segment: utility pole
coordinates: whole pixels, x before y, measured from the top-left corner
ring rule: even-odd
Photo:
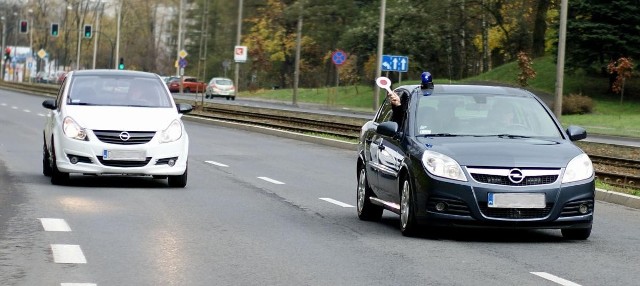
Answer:
[[[4,81],[5,68],[6,64],[6,59],[4,59],[4,55],[6,51],[5,43],[6,35],[6,20],[5,16],[0,16],[0,19],[2,23],[2,48],[1,46],[2,52],[2,56],[3,56],[1,69],[0,74],[0,81]]]
[[[243,0],[239,0],[238,16],[237,21],[237,29],[236,42],[236,46],[239,46],[241,42],[242,17],[243,4]],[[239,62],[236,62],[235,67],[235,79],[234,77],[235,85],[235,93],[236,97],[238,95],[240,86],[239,85],[239,72],[240,66]]]
[[[381,64],[383,52],[384,40],[385,18],[386,0],[381,0],[380,13],[380,22],[378,38],[378,45],[376,67],[376,78],[381,76]],[[377,110],[379,106],[379,95],[380,89],[376,83],[375,87],[374,98],[373,110]]]
[[[121,18],[121,12],[123,3],[122,0],[118,3],[120,4],[116,6],[117,12],[116,10],[117,16],[117,24],[116,39],[115,58],[114,65],[114,69],[118,69],[119,61],[120,58],[119,53],[120,36]]]
[[[559,121],[561,117],[562,111],[563,89],[564,66],[565,56],[566,29],[567,21],[568,0],[562,0],[561,5],[560,24],[559,31],[558,54],[557,59],[556,82],[554,108],[554,112]]]
[[[297,28],[296,44],[295,61],[294,74],[292,106],[297,106],[297,102],[299,82],[300,59],[301,47],[301,43],[303,22],[304,0],[299,0],[300,4],[298,19]]]
[[[96,67],[97,50],[99,41],[98,36],[99,38],[100,30],[99,25],[100,21],[100,17],[102,13],[102,9],[104,8],[104,5],[102,1],[99,1],[97,5],[96,6],[95,12],[96,16],[95,23],[96,28],[94,29],[96,30],[94,38],[94,47],[93,54],[92,69],[95,69]],[[100,12],[98,12],[98,9],[100,9]]]

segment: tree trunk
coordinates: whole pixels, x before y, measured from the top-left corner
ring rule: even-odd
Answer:
[[[533,33],[532,38],[532,57],[534,58],[539,57],[544,55],[545,51],[545,35],[547,27],[546,18],[547,13],[550,5],[550,0],[539,0],[536,8],[535,21]]]

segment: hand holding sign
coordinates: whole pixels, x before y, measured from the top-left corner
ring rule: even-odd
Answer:
[[[376,80],[376,84],[381,88],[385,89],[388,93],[388,96],[390,96],[391,104],[395,106],[397,106],[401,104],[400,97],[394,92],[390,89],[391,84],[391,80],[389,78],[385,77],[378,77]]]

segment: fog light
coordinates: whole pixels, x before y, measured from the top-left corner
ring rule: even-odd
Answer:
[[[171,159],[168,161],[168,165],[172,167],[173,166],[175,165],[176,161],[175,159]]]
[[[74,156],[71,156],[70,159],[70,163],[74,164],[78,163],[78,158]]]
[[[587,214],[589,210],[589,208],[587,204],[581,204],[579,207],[579,212],[582,214]]]
[[[435,206],[436,210],[440,212],[444,211],[447,207],[447,204],[443,202],[438,202]]]

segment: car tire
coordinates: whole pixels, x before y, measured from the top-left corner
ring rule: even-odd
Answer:
[[[563,238],[570,240],[584,240],[588,239],[591,233],[592,227],[587,227],[589,228],[573,228],[561,229],[561,232],[563,236]]]
[[[69,179],[69,173],[65,173],[60,171],[57,167],[55,151],[53,143],[52,142],[51,159],[51,183],[54,185],[64,185],[68,183]]]
[[[235,100],[235,96],[234,96],[230,98],[232,99],[230,100]]]
[[[373,204],[369,199],[373,196],[373,192],[371,188],[368,183],[365,167],[364,166],[359,168],[358,175],[358,181],[356,193],[357,203],[357,210],[358,216],[360,220],[369,221],[378,221],[381,219],[383,212],[383,208],[379,206]]]
[[[50,160],[49,153],[47,150],[47,148],[46,143],[43,143],[43,164],[42,169],[43,167],[43,175],[47,177],[50,177],[52,174],[51,162]]]
[[[168,176],[168,184],[170,187],[177,188],[182,188],[186,187],[187,181],[188,168],[184,168],[186,169],[182,175]]]
[[[416,233],[418,228],[417,223],[415,216],[415,210],[414,195],[411,186],[409,178],[407,174],[402,181],[401,190],[400,213],[400,223],[401,231],[404,236],[414,236]]]
[[[230,97],[228,96],[227,95],[226,100],[230,100]]]

